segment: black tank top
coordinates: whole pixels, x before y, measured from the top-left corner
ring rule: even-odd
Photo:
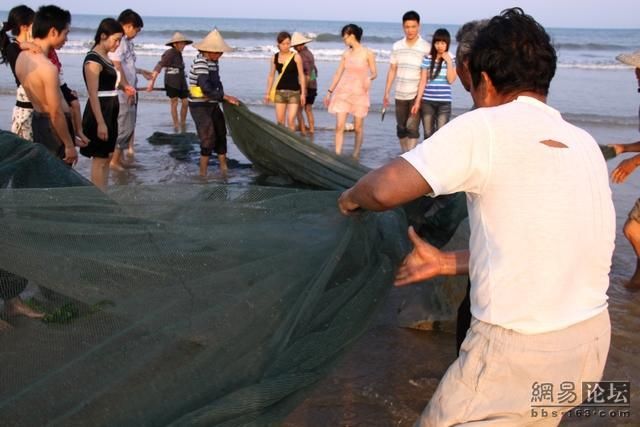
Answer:
[[[298,71],[296,63],[294,58],[291,58],[288,65],[284,71],[284,73],[280,79],[276,88],[278,90],[301,90],[298,78]],[[274,62],[276,69],[279,73],[283,73],[282,67],[285,65],[278,62],[279,56],[279,52],[274,55]]]
[[[86,56],[83,63],[83,75],[86,86],[86,78],[84,66],[87,62],[94,62],[101,65],[102,69],[99,75],[98,87],[98,91],[111,91],[116,90],[117,74],[116,70],[112,63],[106,61],[101,55],[94,51],[89,51]]]

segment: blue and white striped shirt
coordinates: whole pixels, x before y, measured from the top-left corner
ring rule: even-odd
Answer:
[[[442,61],[442,65],[439,74],[432,79],[431,79],[429,74],[431,63],[431,58],[426,56],[422,60],[421,70],[426,70],[428,78],[429,79],[421,99],[427,101],[452,102],[452,96],[451,85],[447,79],[447,65],[445,61]],[[438,67],[437,62],[434,66],[434,74]]]
[[[200,88],[202,92],[202,96],[196,96],[190,89],[189,102],[217,102],[221,101],[224,94],[223,87],[220,78],[218,61],[213,61],[209,60],[200,52],[193,61],[188,77],[188,82],[191,87],[196,86]]]

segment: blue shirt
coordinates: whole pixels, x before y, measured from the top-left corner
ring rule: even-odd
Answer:
[[[447,79],[447,63],[443,60],[439,73],[432,79],[430,75],[429,75],[431,63],[431,57],[424,56],[421,66],[421,69],[427,71],[428,81],[427,85],[426,85],[421,99],[427,101],[452,102],[452,97],[451,85]],[[434,74],[438,67],[437,62],[434,66]]]

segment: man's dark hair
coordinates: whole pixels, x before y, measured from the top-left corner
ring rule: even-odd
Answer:
[[[131,9],[126,9],[121,12],[117,20],[122,25],[130,24],[136,28],[143,28],[143,21],[140,15],[136,12]]]
[[[49,5],[45,6],[41,6],[35,14],[32,29],[32,34],[33,38],[40,39],[46,38],[50,30],[54,27],[58,32],[62,32],[71,22],[71,15],[69,11],[54,5]]]
[[[476,88],[480,84],[482,72],[486,72],[498,92],[502,94],[525,90],[547,95],[550,83],[555,73],[557,56],[549,36],[542,26],[520,8],[511,8],[504,11],[490,20],[486,27],[480,30],[470,52],[468,66],[473,84]]]
[[[416,12],[412,10],[407,12],[403,15],[402,20],[403,23],[407,21],[416,21],[420,24],[420,15]]]
[[[457,44],[456,55],[456,64],[467,60],[473,44],[474,43],[479,31],[487,25],[488,20],[484,19],[485,20],[477,20],[469,21],[459,28],[455,36]]]

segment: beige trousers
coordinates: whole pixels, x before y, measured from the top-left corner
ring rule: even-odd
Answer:
[[[421,427],[438,427],[458,425],[471,426],[555,426],[559,424],[563,413],[569,411],[570,407],[548,409],[544,412],[535,406],[548,403],[558,405],[560,388],[575,385],[576,399],[572,402],[565,400],[564,405],[577,406],[582,402],[582,382],[593,382],[601,380],[609,348],[611,331],[608,310],[604,311],[594,317],[558,331],[533,335],[525,335],[474,319],[461,348],[460,355],[448,369],[429,403],[416,424]],[[540,384],[545,384],[547,392],[544,402],[540,402]],[[548,397],[553,395],[553,403],[549,402]]]

